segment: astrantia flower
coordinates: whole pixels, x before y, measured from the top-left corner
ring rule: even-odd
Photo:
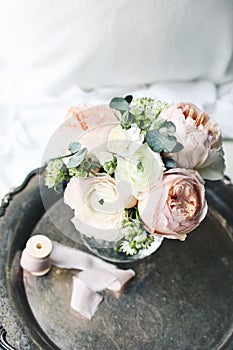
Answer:
[[[143,231],[142,223],[135,219],[127,218],[124,220],[124,224],[121,230],[123,235],[125,239],[130,240],[134,239],[136,237],[134,236],[140,235],[144,232]]]
[[[148,248],[154,241],[154,236],[147,234],[143,226],[142,222],[137,219],[125,218],[123,226],[121,230],[123,237],[119,247],[119,251],[122,252],[126,253],[126,255],[134,255],[136,254],[142,249]]]
[[[162,111],[167,108],[167,103],[152,98],[148,98],[144,97],[145,98],[139,98],[133,99],[133,100],[130,106],[130,111],[134,116],[135,123],[143,130],[145,131],[149,129],[151,125],[157,118]]]
[[[130,242],[124,240],[124,242],[123,240],[120,246],[120,251],[124,252],[125,253],[127,254],[125,255],[133,255],[137,254],[137,249],[133,247],[131,247]]]
[[[45,183],[45,185],[49,188],[56,188],[60,182],[61,183],[64,179],[64,171],[62,171],[63,162],[62,159],[56,159],[54,160],[49,162],[46,168]]]

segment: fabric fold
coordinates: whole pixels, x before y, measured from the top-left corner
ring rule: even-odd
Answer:
[[[37,276],[45,274],[48,272],[51,265],[67,269],[76,269],[80,271],[73,277],[73,286],[71,298],[71,307],[83,317],[87,319],[91,319],[95,313],[99,305],[103,299],[103,296],[98,293],[106,289],[107,289],[113,292],[120,292],[128,281],[135,276],[135,272],[131,269],[123,270],[118,268],[114,265],[82,251],[64,245],[55,241],[51,241],[52,250],[48,256],[48,250],[49,240],[46,236],[40,235],[36,236],[32,236],[28,241],[25,248],[22,253],[20,263],[21,267],[26,270]]]
[[[116,266],[110,263],[108,263],[94,256],[79,250],[64,245],[54,241],[52,241],[53,248],[51,253],[50,258],[52,265],[55,265],[61,268],[74,269],[85,270],[95,268],[101,268],[109,270],[116,269]]]
[[[82,316],[85,318],[90,320],[94,315],[97,310],[98,306],[104,298],[100,294],[96,293],[90,288],[77,276],[73,278],[73,287],[71,299],[71,307],[76,311]]]

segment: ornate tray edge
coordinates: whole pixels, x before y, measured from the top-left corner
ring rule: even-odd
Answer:
[[[40,173],[45,169],[41,167],[39,168],[33,169],[26,177],[22,184],[17,187],[16,187],[11,190],[2,198],[0,206],[0,217],[3,217],[5,213],[7,208],[14,197],[17,194],[24,190],[32,178],[33,177]],[[0,349],[7,350],[16,350],[7,340],[7,332],[4,327],[0,324]]]
[[[37,168],[31,171],[26,177],[22,184],[17,187],[13,188],[2,198],[0,206],[0,217],[4,216],[6,210],[14,196],[20,192],[23,191],[30,181],[33,176],[41,174],[44,171],[45,167],[46,166],[38,168]]]
[[[9,191],[3,198],[0,204],[0,219],[4,219],[8,212],[8,208],[12,202],[13,199],[22,193],[30,184],[37,176],[40,183],[39,177],[43,175],[46,165],[41,167],[40,167],[33,170],[27,175],[25,179],[21,185]],[[37,328],[38,336],[42,340],[38,342],[37,337],[31,338],[33,341],[33,348],[30,349],[45,349],[42,346],[42,342],[46,349],[58,349],[54,343],[52,348],[51,345],[51,341],[47,338],[46,334],[42,331],[39,326]],[[0,349],[5,350],[17,350],[19,347],[13,347],[10,343],[6,338],[9,333],[5,330],[8,328],[4,325],[3,319],[0,322]],[[7,277],[8,272],[6,270],[6,277],[5,275],[7,286],[7,291],[12,294],[14,291],[12,287],[8,278]],[[23,331],[23,324],[20,325],[23,336],[25,331],[27,328],[27,335],[29,338],[33,335],[30,329],[26,326]],[[9,256],[7,256],[6,268],[9,269]],[[13,303],[13,308],[16,312],[17,308],[16,305]],[[12,295],[9,294],[9,298],[10,298],[12,302]],[[32,319],[34,316],[31,311]],[[17,319],[18,315],[16,315],[16,323]],[[26,308],[29,307],[29,305],[26,305]],[[13,344],[16,346],[16,343]]]
[[[2,198],[0,206],[0,217],[4,216],[6,210],[14,196],[20,192],[27,186],[31,179],[33,177],[36,175],[41,173],[44,169],[44,166],[42,169],[41,167],[33,170],[29,173],[21,185],[11,190]],[[14,347],[9,344],[6,338],[7,336],[7,332],[4,327],[0,324],[0,349],[7,350],[16,350]]]
[[[7,332],[6,331],[3,326],[0,326],[0,349],[7,350],[15,350],[15,348],[10,345],[6,339]]]
[[[3,198],[0,205],[0,218],[3,217],[8,207],[14,196],[24,190],[27,186],[32,178],[37,175],[41,175],[45,168],[45,166],[34,169],[30,172],[25,179],[21,185],[9,191]],[[7,332],[4,327],[0,323],[0,349],[5,350],[17,350],[12,346],[11,346],[7,339]],[[225,188],[225,191],[231,190],[233,194],[233,183],[229,177],[225,176],[222,181],[221,179],[220,181]],[[221,350],[230,350],[232,343],[233,335],[231,332],[225,340],[221,347]],[[211,184],[207,192],[207,196],[212,197],[212,193],[216,191],[215,190],[214,182],[210,181],[207,181],[207,185]]]

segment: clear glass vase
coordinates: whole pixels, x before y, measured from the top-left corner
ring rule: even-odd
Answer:
[[[118,250],[119,246],[116,242],[112,242],[96,239],[92,237],[86,236],[85,234],[81,234],[81,238],[85,246],[93,253],[97,256],[105,260],[116,263],[126,263],[139,260],[149,256],[155,252],[160,246],[162,244],[163,238],[162,236],[153,235],[154,240],[153,241],[148,248],[140,249],[136,254],[132,255],[128,255],[125,253]]]

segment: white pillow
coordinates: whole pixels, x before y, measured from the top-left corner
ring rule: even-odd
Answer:
[[[9,94],[13,96],[58,95],[74,84],[86,89],[101,86],[136,85],[165,81],[184,81],[202,78],[218,82],[226,78],[225,73],[231,59],[233,42],[232,35],[233,1],[205,0],[174,1],[166,0],[68,0],[33,0],[10,1],[1,0],[0,23],[0,95]]]

